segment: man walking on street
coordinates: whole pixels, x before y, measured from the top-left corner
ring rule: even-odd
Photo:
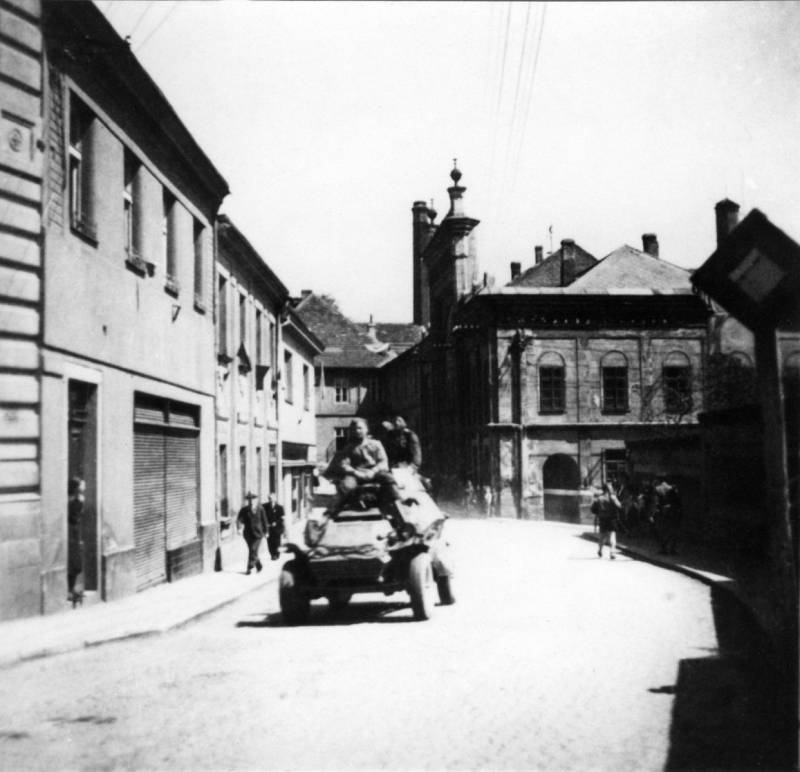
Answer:
[[[279,560],[279,549],[282,536],[284,532],[284,508],[278,503],[275,493],[270,493],[267,502],[263,507],[267,523],[267,545],[272,560]]]
[[[249,492],[245,497],[247,504],[239,510],[237,521],[237,531],[242,532],[248,548],[248,560],[246,572],[249,576],[254,566],[259,573],[263,566],[258,556],[258,552],[262,538],[267,534],[267,521],[264,508],[255,504],[256,495]]]

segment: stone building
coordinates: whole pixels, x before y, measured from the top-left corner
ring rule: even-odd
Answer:
[[[216,263],[217,449],[217,499],[224,540],[235,531],[230,526],[249,491],[263,501],[274,492],[290,517],[299,518],[304,514],[311,492],[313,470],[316,460],[315,396],[313,385],[313,359],[323,351],[322,344],[292,309],[288,290],[227,216],[219,215]]]
[[[421,339],[422,329],[413,324],[367,323],[353,322],[340,311],[332,298],[305,290],[295,306],[295,311],[325,344],[325,351],[316,357],[315,383],[317,404],[317,462],[322,467],[326,466],[336,451],[347,441],[349,424],[356,415],[367,419],[374,433],[379,433],[381,421],[387,417],[387,402],[381,390],[381,369],[401,352],[412,346]]]
[[[479,221],[465,214],[460,170],[453,169],[449,211],[440,223],[422,201],[412,208],[415,276],[415,322],[430,326],[426,339],[383,369],[384,378],[417,380],[419,398],[419,427],[428,470],[442,486],[456,492],[468,478],[474,485],[492,487],[498,513],[573,521],[588,520],[592,488],[605,479],[615,478],[626,465],[625,440],[660,433],[677,434],[692,430],[700,408],[708,307],[692,290],[688,271],[661,259],[656,236],[646,233],[641,250],[625,245],[599,260],[567,238],[559,250],[543,260],[537,250],[537,262],[527,271],[512,263],[512,280],[501,288],[479,281],[474,231]]]
[[[134,56],[92,2],[4,2],[0,15],[3,115],[0,226],[0,259],[2,263],[3,430],[0,517],[0,613],[4,618],[63,609],[67,596],[67,483],[74,475],[86,480],[86,498],[82,526],[83,556],[82,584],[86,602],[112,599],[213,566],[218,534],[214,503],[214,410],[213,223],[228,186]]]

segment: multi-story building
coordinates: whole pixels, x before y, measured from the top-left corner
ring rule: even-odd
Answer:
[[[388,406],[381,389],[381,369],[401,352],[420,340],[422,329],[413,324],[367,323],[356,323],[347,318],[338,308],[334,300],[324,295],[318,295],[306,290],[295,306],[296,312],[325,344],[325,351],[316,358],[316,371],[318,462],[320,466],[326,466],[335,452],[347,442],[349,424],[356,415],[367,419],[373,431],[379,432],[381,421],[388,417]]]
[[[452,170],[451,208],[438,226],[422,201],[413,205],[414,256],[415,272],[415,322],[431,325],[426,339],[385,368],[386,377],[417,382],[420,396],[419,430],[430,473],[457,490],[467,481],[492,487],[499,512],[529,517],[573,520],[587,519],[592,487],[602,480],[615,477],[625,465],[625,440],[665,429],[676,433],[694,425],[700,407],[708,306],[692,292],[688,271],[660,259],[655,235],[643,236],[643,251],[624,245],[599,261],[568,238],[562,241],[561,248],[523,273],[512,263],[512,282],[500,288],[478,280],[477,259],[472,234],[479,221],[465,214],[459,170]]]
[[[6,409],[3,458],[14,460],[4,469],[0,561],[3,617],[60,610],[67,599],[66,567],[72,547],[67,538],[67,490],[69,478],[81,477],[87,486],[81,531],[85,601],[114,598],[212,566],[218,538],[214,504],[214,404],[213,223],[228,186],[151,79],[92,2],[46,2],[41,11],[34,0],[2,5],[2,35],[13,35],[14,45],[2,42],[4,141],[2,164],[18,171],[0,175],[6,200],[0,209],[3,270],[19,274],[4,285],[8,302],[3,331]]]
[[[217,498],[224,539],[234,531],[229,527],[249,491],[265,502],[269,493],[275,493],[289,516],[302,517],[310,500],[316,454],[315,399],[313,380],[314,357],[323,351],[322,344],[293,311],[287,289],[228,217],[221,215],[218,220],[218,246],[216,259],[217,319]]]

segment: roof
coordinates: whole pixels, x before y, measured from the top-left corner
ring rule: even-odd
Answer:
[[[627,245],[622,245],[605,257],[587,272],[580,276],[568,288],[578,292],[603,292],[611,290],[622,295],[627,290],[634,290],[633,294],[649,291],[656,294],[692,291],[690,271]]]
[[[334,299],[310,293],[303,297],[295,307],[295,312],[306,325],[325,345],[325,351],[316,359],[327,367],[370,369],[380,367],[397,355],[388,343],[376,341],[367,334],[367,326],[353,322],[338,309]]]
[[[370,326],[374,328],[375,339],[380,342],[389,344],[392,349],[396,351],[405,349],[420,341],[424,334],[424,327],[410,323],[373,323],[357,323],[358,328],[369,336],[370,332]]]
[[[550,255],[540,263],[531,267],[509,282],[506,286],[513,287],[561,287],[561,280],[562,248]],[[593,256],[577,244],[574,244],[576,275],[579,275],[593,267],[598,262]]]

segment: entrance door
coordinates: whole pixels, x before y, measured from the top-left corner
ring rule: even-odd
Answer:
[[[84,591],[90,592],[98,590],[99,565],[97,506],[97,385],[75,380],[68,380],[68,474],[69,478],[77,477],[85,481],[85,498],[81,529],[83,571],[77,582],[82,582]]]
[[[545,519],[569,522],[579,522],[579,472],[577,464],[573,458],[565,454],[554,454],[547,459],[543,467],[544,509]]]

